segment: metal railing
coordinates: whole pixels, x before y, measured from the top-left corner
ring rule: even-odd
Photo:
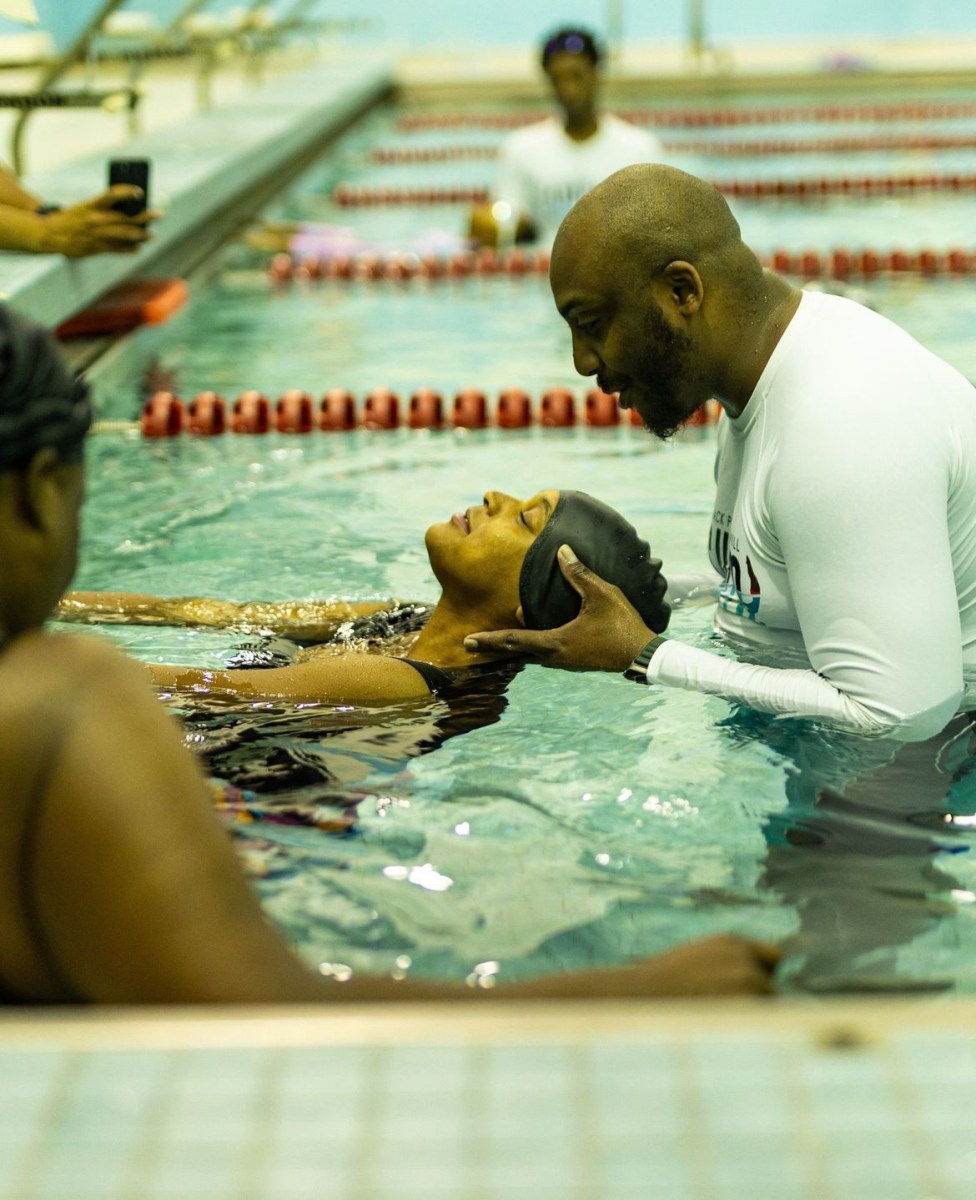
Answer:
[[[243,59],[249,80],[259,82],[267,54],[282,45],[288,35],[327,28],[357,28],[369,22],[315,18],[312,11],[322,0],[297,0],[281,15],[269,23],[261,18],[267,0],[251,0],[237,24],[207,32],[193,27],[193,19],[202,13],[212,0],[187,0],[165,27],[147,33],[141,38],[121,37],[106,30],[106,23],[128,0],[105,0],[67,49],[43,68],[32,92],[0,92],[0,108],[20,110],[11,132],[10,159],[17,175],[25,174],[25,139],[29,118],[39,109],[96,108],[127,114],[130,137],[138,133],[142,77],[151,63],[168,59],[193,58],[199,62],[196,85],[198,110],[211,109],[213,77],[220,62]],[[101,61],[129,62],[126,84],[109,88],[86,87],[66,88],[57,87],[76,66]]]

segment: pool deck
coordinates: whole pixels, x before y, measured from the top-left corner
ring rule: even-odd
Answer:
[[[237,225],[268,199],[268,185],[278,189],[297,165],[305,162],[366,109],[388,93],[393,85],[393,62],[386,53],[357,54],[345,61],[330,60],[246,91],[232,105],[193,115],[177,126],[157,129],[113,149],[114,157],[148,157],[152,163],[151,196],[165,211],[154,227],[154,239],[135,255],[104,255],[76,261],[53,255],[7,254],[0,257],[0,296],[48,326],[55,326],[128,278],[150,278],[155,273],[174,273],[174,261],[185,267],[187,257],[177,258],[179,248],[191,244],[192,262],[205,256],[220,235]],[[27,178],[35,194],[65,204],[96,194],[105,187],[107,153],[100,151]],[[193,250],[194,237],[202,242]]]
[[[976,1004],[906,1001],[615,1003],[340,1008],[329,1011],[297,1009],[58,1012],[0,1019],[0,1196],[7,1200],[163,1200],[320,1200],[808,1200],[970,1200],[976,1192],[976,1134],[972,1120]]]

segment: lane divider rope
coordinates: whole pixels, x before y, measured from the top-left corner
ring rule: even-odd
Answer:
[[[718,157],[758,157],[793,154],[844,154],[883,151],[922,150],[960,150],[976,148],[976,133],[955,135],[937,134],[873,134],[836,137],[756,139],[727,141],[696,139],[675,140],[667,139],[662,143],[669,153],[691,154]],[[432,147],[377,147],[367,156],[370,162],[385,165],[394,165],[470,160],[492,160],[498,157],[498,146],[473,144]]]
[[[455,394],[449,407],[442,393],[430,388],[417,389],[404,404],[397,393],[387,388],[374,388],[359,401],[348,389],[332,388],[316,399],[310,392],[298,388],[286,390],[274,403],[260,390],[243,391],[231,404],[214,391],[202,391],[186,402],[171,391],[158,391],[148,398],[138,421],[95,421],[94,433],[140,433],[147,438],[170,438],[185,434],[216,436],[227,432],[256,435],[271,433],[300,434],[370,430],[505,429],[590,427],[641,426],[636,412],[620,408],[617,397],[594,388],[587,391],[580,402],[574,390],[557,386],[544,391],[536,403],[525,389],[503,389],[492,402],[481,388],[464,388]],[[707,426],[717,421],[721,408],[713,399],[696,412],[686,425]]]
[[[529,251],[518,247],[500,254],[491,249],[460,252],[446,257],[402,252],[379,255],[371,253],[297,256],[281,253],[274,256],[267,267],[267,276],[275,287],[325,280],[392,282],[456,280],[472,277],[506,276],[514,278],[546,275],[549,265],[549,251]],[[780,273],[807,279],[873,279],[881,275],[919,275],[930,278],[940,276],[960,278],[976,274],[976,250],[954,247],[939,250],[924,248],[913,251],[897,248],[886,250],[867,248],[857,250],[839,247],[824,252],[813,249],[797,251],[778,249],[760,258],[764,265]]]
[[[976,174],[953,172],[944,174],[933,173],[902,175],[856,176],[727,180],[711,180],[722,195],[758,200],[774,198],[815,199],[830,195],[875,197],[937,191],[966,192],[976,190]],[[342,181],[333,190],[331,199],[342,208],[476,204],[487,202],[490,193],[487,186],[392,187],[379,188],[354,185]]]
[[[868,102],[841,104],[776,105],[703,109],[640,109],[616,110],[618,115],[632,123],[667,128],[691,128],[810,122],[901,121],[944,121],[976,116],[976,101],[926,101],[922,102]],[[431,114],[405,114],[398,119],[397,128],[408,133],[442,129],[471,128],[508,129],[539,121],[550,115],[548,110],[537,109],[506,113],[462,112]]]

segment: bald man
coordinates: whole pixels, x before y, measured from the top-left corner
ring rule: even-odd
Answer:
[[[700,690],[767,713],[815,719],[857,732],[919,741],[938,734],[960,709],[976,709],[976,392],[966,379],[885,318],[845,298],[801,291],[760,265],[724,200],[711,185],[671,167],[644,165],[619,170],[581,199],[562,222],[553,248],[550,279],[556,305],[570,327],[575,367],[639,414],[649,431],[665,439],[712,396],[725,410],[719,427],[715,503],[707,545],[717,587],[716,628],[737,653],[739,662],[653,634],[616,590],[597,578],[564,546],[562,570],[585,599],[580,617],[558,630],[480,634],[468,640],[469,648],[531,654],[553,667],[621,672],[638,683]]]

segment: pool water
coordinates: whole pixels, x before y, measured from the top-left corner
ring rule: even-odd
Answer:
[[[353,807],[355,827],[339,837],[317,828],[256,821],[235,830],[266,909],[311,962],[345,970],[448,977],[532,975],[550,969],[616,962],[727,928],[787,941],[785,986],[821,990],[921,987],[976,991],[976,877],[964,823],[950,830],[939,823],[940,804],[901,793],[914,821],[893,820],[877,854],[849,834],[855,823],[815,804],[823,787],[839,789],[891,758],[894,747],[736,710],[720,699],[529,666],[512,681],[499,719],[418,755],[417,747],[444,714],[438,701],[385,714],[257,709],[241,716],[242,735],[264,748],[297,746],[331,767],[341,787],[307,784],[309,800]],[[638,429],[441,431],[183,439],[162,443],[105,435],[92,439],[80,586],[267,599],[317,597],[434,599],[438,593],[423,550],[423,530],[495,487],[521,496],[552,485],[584,488],[614,504],[645,533],[668,571],[701,569],[711,502],[712,431],[690,431],[663,448]],[[288,387],[398,390],[521,387],[576,386],[565,330],[540,279],[481,279],[429,284],[313,284],[273,293],[252,255],[235,247],[221,272],[170,325],[137,334],[131,352],[97,374],[97,401],[103,415],[130,416],[137,410],[141,364],[150,357],[177,376],[183,395],[210,387],[229,396],[253,386],[274,396]],[[884,281],[858,291],[971,376],[976,376],[976,291],[968,280]],[[390,137],[396,115],[384,111],[356,130],[275,211],[359,222],[364,237],[406,238],[428,223],[459,222],[460,210],[335,214],[325,196],[330,182],[360,170],[364,148]],[[220,664],[242,637],[214,631],[110,629],[105,632],[144,659]],[[828,209],[783,205],[741,214],[765,223],[760,249],[779,244],[788,232],[824,249],[851,235]],[[946,769],[947,804],[963,817],[976,811],[964,747]],[[673,635],[716,650],[707,607],[676,611]],[[963,239],[962,209],[944,197],[939,246]],[[882,246],[884,220],[864,207],[853,221]],[[220,740],[221,717],[209,729],[188,725],[190,745]],[[794,837],[797,828],[827,830],[821,839]]]

